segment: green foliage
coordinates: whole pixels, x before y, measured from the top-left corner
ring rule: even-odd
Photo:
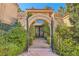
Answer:
[[[32,8],[30,9],[35,9],[32,5]]]
[[[29,45],[31,45],[33,40],[35,39],[35,27],[33,26],[32,25],[29,29],[29,37],[30,35],[29,40]]]
[[[45,7],[43,8],[45,9],[52,9],[52,8],[47,6]]]
[[[47,43],[50,44],[50,36],[47,36]]]
[[[71,38],[73,34],[72,30],[65,25],[64,24],[62,25],[58,25],[57,29],[56,30],[60,37],[61,35],[62,37],[62,39],[66,39]]]
[[[54,47],[56,51],[59,55],[70,56],[74,56],[79,55],[79,44],[76,43],[76,41],[74,41],[72,36],[73,34],[74,33],[70,30],[71,29],[67,27],[62,25],[63,26],[59,25],[57,28],[56,32],[54,34]]]
[[[2,23],[0,23],[0,30],[8,31],[10,29],[11,25],[6,24]]]
[[[29,18],[30,17],[32,16],[32,13],[29,13],[27,14]]]
[[[60,47],[61,49],[59,51],[60,55],[69,56],[79,56],[79,44],[78,44],[74,41],[71,39],[66,39],[62,41],[62,45]]]
[[[69,12],[70,14],[70,20],[73,25],[73,39],[79,43],[79,10],[78,12],[79,8],[79,4],[77,3],[73,3],[71,4],[67,4],[67,13],[70,9],[71,12]]]
[[[44,22],[44,36],[47,41],[48,44],[50,44],[50,28],[47,22]]]
[[[62,16],[64,16],[65,11],[63,7],[60,6],[58,10],[58,13]]]
[[[13,27],[9,30],[6,32],[5,32],[0,35],[0,55],[2,56],[3,55],[7,56],[11,56],[14,55],[12,56],[17,55],[22,52],[26,49],[26,40],[27,42],[26,37],[26,32],[23,27],[21,27],[19,23],[17,23],[13,26],[15,27]]]
[[[79,4],[75,3],[77,4],[73,3],[75,4],[70,3],[72,4],[66,4],[67,6],[67,10],[66,11],[70,13],[70,20],[73,26],[74,27],[69,28],[66,26],[62,25],[58,25],[58,26],[55,33],[54,34],[54,47],[56,51],[59,55],[70,56],[79,56],[79,13],[78,12],[79,8]]]
[[[18,12],[22,12],[23,11],[19,8],[18,7]]]

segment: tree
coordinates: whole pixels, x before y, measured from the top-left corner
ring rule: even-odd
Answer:
[[[70,20],[73,25],[73,39],[78,42],[79,42],[79,10],[78,12],[79,8],[79,4],[78,3],[74,3],[72,4],[66,4],[67,6],[67,10],[70,14]]]
[[[35,9],[33,6],[31,9]]]
[[[53,9],[51,7],[47,6],[43,9]]]
[[[22,11],[19,7],[18,10],[18,12],[21,12]]]
[[[64,15],[64,11],[65,12],[63,7],[61,7],[58,9],[58,13],[62,16]]]

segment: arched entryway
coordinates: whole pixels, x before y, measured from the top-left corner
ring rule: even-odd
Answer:
[[[51,17],[50,17],[47,15],[39,13],[40,14],[36,14],[28,18],[28,20],[29,24],[28,24],[30,28],[31,24],[33,24],[36,20],[40,20],[38,19],[46,21],[50,26],[51,22]]]
[[[52,44],[52,35],[53,34],[51,30],[51,17],[48,16],[48,15],[45,15],[45,14],[35,14],[35,15],[31,16],[28,18],[28,28],[29,28],[29,31],[31,27],[34,27],[35,28],[35,33],[34,32],[31,33],[36,34],[38,37],[43,37],[43,38],[48,39],[48,37],[47,36],[45,36],[46,34],[44,32],[43,28],[45,24],[37,24],[37,22],[35,21],[42,20],[44,23],[47,23],[46,27],[48,25],[49,28],[49,47],[53,48],[51,47],[53,44]],[[36,30],[38,31],[38,34],[36,34]],[[29,33],[29,35],[32,35]],[[39,35],[38,35],[39,34]],[[46,37],[47,37],[47,38]],[[41,43],[40,44],[41,44]]]
[[[50,48],[50,28],[48,24],[45,20],[39,19],[38,19],[33,23],[32,23],[30,28],[29,29],[29,34],[30,32],[29,36],[32,37],[33,37],[32,40],[33,40],[32,43],[31,48]],[[30,29],[31,29],[31,30],[30,31]],[[34,37],[33,36],[34,34]]]

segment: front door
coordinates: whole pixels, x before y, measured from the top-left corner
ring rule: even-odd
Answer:
[[[43,28],[42,26],[37,26],[36,29],[36,37],[44,37],[44,33]]]

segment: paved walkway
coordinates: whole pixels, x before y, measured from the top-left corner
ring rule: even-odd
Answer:
[[[46,40],[43,38],[37,38],[39,39],[35,39],[30,47],[31,48],[49,48],[51,46],[49,45],[48,45]]]
[[[20,55],[22,56],[57,56],[57,54],[53,53],[50,48],[51,47],[47,44],[46,40],[45,40],[42,38],[38,39],[35,39],[33,42],[33,43],[28,50],[28,52],[24,52],[24,53]]]

